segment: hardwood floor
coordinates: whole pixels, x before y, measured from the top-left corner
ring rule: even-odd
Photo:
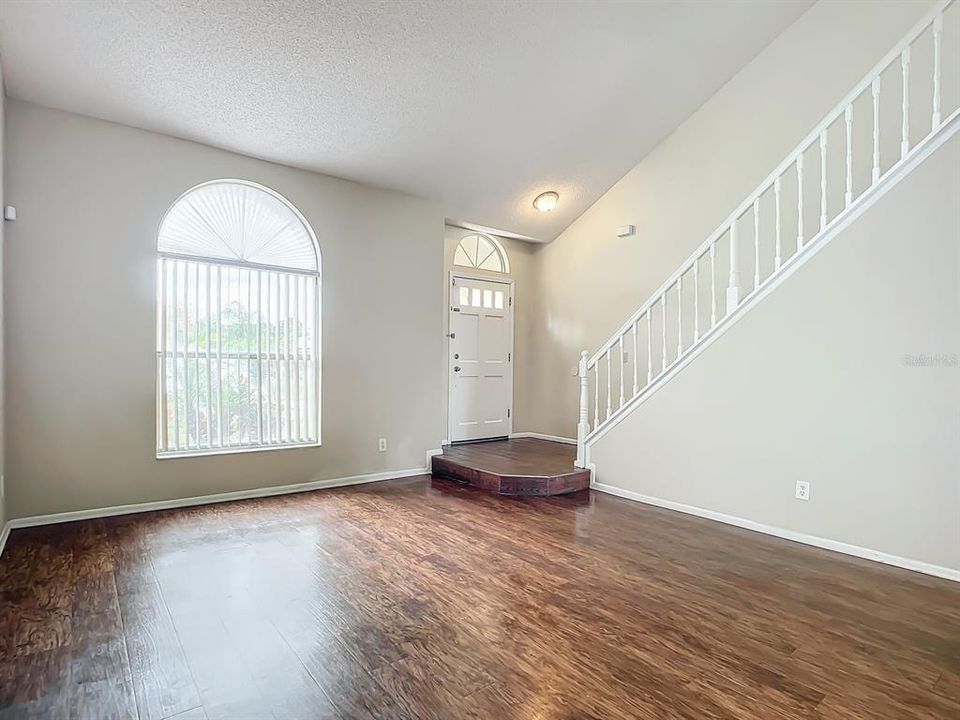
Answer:
[[[507,439],[443,447],[443,454],[432,458],[432,475],[460,481],[503,495],[559,495],[586,489],[589,485],[590,474],[588,470],[575,468],[576,446],[535,438]]]
[[[960,585],[589,492],[546,499],[508,499],[437,479],[417,478],[342,489],[14,531],[0,562],[0,718],[119,718],[209,720],[326,718],[535,720],[610,718],[882,719],[960,718]]]

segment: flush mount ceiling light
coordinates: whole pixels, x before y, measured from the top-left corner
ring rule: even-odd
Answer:
[[[538,210],[545,213],[551,211],[557,206],[559,199],[559,194],[554,191],[547,191],[537,196],[533,202],[533,206]]]

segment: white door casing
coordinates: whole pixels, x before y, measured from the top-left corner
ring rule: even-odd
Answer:
[[[451,281],[448,360],[449,378],[449,438],[453,442],[508,436],[512,430],[512,367],[513,323],[512,286],[510,282],[452,274]]]

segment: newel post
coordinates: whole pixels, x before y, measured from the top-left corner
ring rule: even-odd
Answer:
[[[590,431],[590,426],[588,416],[589,393],[588,388],[588,352],[583,350],[578,365],[578,375],[580,388],[579,403],[579,420],[577,428],[577,450],[575,466],[581,468],[585,468],[585,440]]]

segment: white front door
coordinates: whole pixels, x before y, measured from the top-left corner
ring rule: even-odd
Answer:
[[[450,392],[450,440],[454,442],[508,436],[512,428],[512,284],[453,275],[451,284],[449,362]]]

